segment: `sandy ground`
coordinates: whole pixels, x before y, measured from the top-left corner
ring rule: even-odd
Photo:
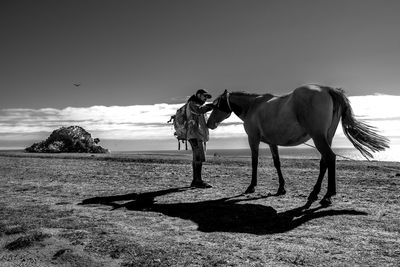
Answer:
[[[286,183],[287,194],[279,197],[269,195],[276,191],[278,185],[276,173],[270,158],[261,158],[259,169],[259,184],[254,194],[242,195],[250,182],[250,162],[248,158],[209,157],[204,167],[204,178],[214,186],[210,189],[193,189],[188,187],[191,180],[191,163],[189,155],[85,155],[75,154],[41,155],[18,153],[0,153],[0,266],[233,266],[400,266],[400,163],[393,162],[337,161],[338,194],[334,199],[333,207],[321,208],[317,202],[306,211],[297,209],[304,205],[318,174],[319,160],[282,159],[282,168]],[[321,196],[327,187],[325,179]]]

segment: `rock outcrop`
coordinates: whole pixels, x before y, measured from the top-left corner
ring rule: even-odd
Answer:
[[[68,127],[62,127],[59,129],[53,131],[49,137],[45,140],[38,143],[35,143],[31,146],[25,149],[26,152],[43,153],[108,153],[110,151],[96,144],[100,142],[100,139],[96,138],[92,138],[90,133],[89,133],[81,127],[77,126],[70,126]]]

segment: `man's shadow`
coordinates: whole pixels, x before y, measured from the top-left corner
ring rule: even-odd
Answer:
[[[80,205],[96,204],[107,205],[113,207],[112,211],[119,208],[125,208],[129,210],[151,212],[158,212],[168,216],[194,221],[198,226],[198,230],[204,232],[225,232],[248,233],[259,235],[287,232],[313,219],[329,216],[348,215],[367,215],[367,213],[350,209],[334,210],[336,209],[323,210],[322,206],[311,209],[307,209],[303,206],[278,213],[274,208],[258,204],[244,203],[239,203],[242,202],[265,198],[272,195],[244,199],[239,196],[204,201],[184,203],[156,203],[155,198],[163,195],[185,191],[191,189],[188,187],[182,187],[138,194],[134,193],[123,195],[96,197],[83,200]]]

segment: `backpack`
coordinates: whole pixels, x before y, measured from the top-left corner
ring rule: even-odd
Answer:
[[[187,122],[187,116],[186,114],[187,104],[185,104],[177,110],[175,114],[176,115],[171,116],[170,120],[167,122],[169,123],[172,121],[175,132],[174,131],[174,136],[177,138],[178,142],[178,150],[180,150],[180,142],[185,143],[185,147],[187,151],[187,128],[188,127]]]

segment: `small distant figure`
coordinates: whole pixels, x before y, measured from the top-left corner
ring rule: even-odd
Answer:
[[[212,110],[212,104],[208,104],[204,105],[207,99],[209,99],[212,97],[205,89],[200,89],[188,99],[187,104],[186,114],[188,123],[187,138],[192,148],[193,158],[192,164],[193,170],[193,180],[191,184],[192,187],[201,188],[211,188],[211,185],[203,181],[201,176],[202,168],[202,164],[205,160],[205,153],[204,148],[205,144],[209,139],[209,133],[208,129],[206,125],[205,113]]]
[[[73,83],[74,86],[79,87],[81,84],[82,83]]]

